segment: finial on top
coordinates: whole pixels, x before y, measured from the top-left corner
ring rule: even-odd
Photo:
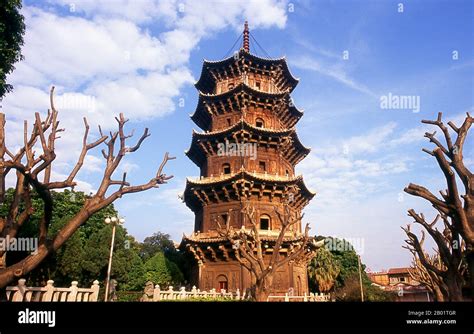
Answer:
[[[249,52],[249,34],[248,23],[249,22],[245,21],[243,35],[243,49],[247,52]]]

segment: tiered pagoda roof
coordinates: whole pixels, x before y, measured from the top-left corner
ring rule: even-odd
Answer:
[[[280,91],[285,91],[292,92],[300,80],[295,78],[290,71],[285,57],[274,59],[264,58],[251,54],[242,47],[237,53],[225,59],[216,61],[204,60],[199,80],[195,83],[195,87],[200,91],[204,93],[211,93],[215,91],[215,85],[216,81],[223,79],[224,74],[234,77],[242,75],[242,69],[247,67],[257,72],[265,72],[270,74],[276,78],[276,84]]]
[[[294,127],[297,122],[303,115],[303,111],[299,110],[294,104],[288,91],[270,93],[255,89],[242,82],[231,90],[218,94],[206,93],[200,92],[197,106],[195,112],[191,115],[191,119],[202,129],[206,131],[211,128],[211,115],[217,115],[231,112],[244,110],[249,105],[261,106],[274,112],[279,118],[283,127],[288,128]]]
[[[250,143],[259,143],[269,147],[274,147],[280,150],[280,155],[293,165],[295,165],[307,156],[310,152],[310,148],[305,147],[299,139],[295,128],[278,130],[258,127],[252,125],[242,119],[242,120],[224,129],[211,132],[203,133],[197,132],[193,130],[191,147],[185,153],[194,163],[200,167],[206,160],[208,156],[217,154],[218,148],[218,143],[227,139],[229,140]]]
[[[251,172],[241,169],[239,172],[217,176],[204,177],[199,179],[187,179],[183,200],[192,211],[197,212],[204,205],[226,201],[239,201],[253,194],[260,198],[267,194],[271,198],[278,196],[282,197],[287,195],[289,189],[298,189],[294,194],[294,199],[290,204],[296,208],[301,209],[308,204],[315,194],[308,189],[304,183],[302,176],[288,176]]]

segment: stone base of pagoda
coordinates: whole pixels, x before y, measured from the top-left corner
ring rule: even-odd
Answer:
[[[218,261],[207,262],[196,266],[193,271],[193,284],[197,286],[201,291],[208,291],[214,288],[217,292],[223,289],[230,292],[235,292],[238,288],[241,293],[248,292],[252,285],[252,275],[237,260],[233,261]],[[285,265],[277,270],[274,275],[270,295],[285,295],[285,293],[290,293],[301,296],[309,292],[308,287],[307,272],[306,265],[297,265],[293,263]]]
[[[196,286],[202,291],[209,291],[214,288],[217,291],[224,289],[229,292],[235,292],[238,288],[241,293],[248,292],[253,284],[251,273],[243,266],[239,262],[233,254],[233,251],[229,243],[219,238],[204,238],[197,241],[192,241],[188,238],[184,238],[180,248],[190,255],[190,259],[192,264],[191,279],[191,284]],[[306,263],[297,263],[293,262],[280,267],[274,275],[271,290],[271,295],[284,295],[288,293],[301,296],[308,292],[308,284]],[[272,251],[267,251],[263,258],[269,260],[272,255]]]

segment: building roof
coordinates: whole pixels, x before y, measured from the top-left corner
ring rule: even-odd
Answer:
[[[222,110],[222,112],[229,110],[233,110],[233,103],[238,105],[237,109],[241,109],[240,101],[235,102],[238,96],[247,95],[250,101],[275,101],[285,106],[285,110],[288,114],[288,119],[286,123],[291,127],[295,125],[299,119],[303,116],[304,111],[297,108],[290,96],[288,92],[271,93],[257,90],[244,83],[241,83],[230,90],[219,94],[205,94],[200,91],[197,105],[195,111],[190,117],[198,126],[204,130],[209,130],[211,123],[211,116],[207,107],[214,105],[218,106],[218,111]]]
[[[214,146],[218,147],[218,143],[230,138],[230,142],[236,143],[233,135],[240,133],[244,134],[247,133],[250,137],[255,136],[261,136],[271,141],[281,139],[280,149],[283,157],[288,160],[291,164],[296,165],[310,153],[311,149],[302,144],[298,136],[295,128],[287,129],[273,129],[257,127],[243,120],[226,128],[211,132],[204,133],[193,131],[192,136],[191,146],[185,153],[196,165],[201,166],[205,161],[207,154],[199,144],[201,142],[205,143],[207,142],[217,150]],[[288,137],[290,141],[285,141],[284,137]],[[246,139],[240,143],[248,142]]]
[[[220,236],[215,234],[205,233],[194,233],[190,236],[183,234],[183,241],[190,241],[198,243],[220,243],[228,240],[228,238],[224,236]],[[276,231],[259,231],[259,236],[261,241],[274,241],[278,238],[280,231],[278,230]],[[297,241],[303,239],[304,235],[300,233],[297,235],[292,235],[289,232],[287,237],[286,235],[283,239],[284,242]],[[250,233],[250,229],[246,229],[247,232]],[[267,233],[272,232],[274,233]]]
[[[391,274],[409,274],[409,269],[411,268],[405,267],[401,267],[399,268],[390,268],[387,273],[390,275]]]
[[[243,60],[251,64],[254,64],[258,66],[277,67],[281,68],[289,84],[288,90],[291,91],[295,88],[299,81],[299,79],[293,76],[290,71],[285,57],[273,59],[260,57],[250,53],[242,48],[237,53],[238,57],[232,55],[222,60],[212,61],[204,59],[200,77],[195,84],[196,88],[201,91],[205,91],[209,92],[209,89],[205,88],[214,80],[209,72],[210,69],[224,69],[239,61]]]
[[[204,190],[221,189],[227,187],[229,192],[235,191],[237,190],[233,188],[242,186],[246,183],[267,183],[284,188],[296,185],[299,190],[296,196],[295,202],[299,205],[306,205],[315,195],[315,193],[309,190],[304,183],[302,176],[282,176],[269,174],[265,174],[253,172],[249,172],[242,168],[241,170],[235,173],[212,177],[206,177],[199,179],[191,179],[187,178],[183,199],[186,204],[191,210],[195,211],[201,206],[199,196],[196,195],[195,190]],[[297,201],[301,198],[301,203]]]

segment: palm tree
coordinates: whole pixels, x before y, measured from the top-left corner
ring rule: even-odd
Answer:
[[[325,293],[330,291],[333,287],[336,279],[340,272],[340,266],[338,262],[334,257],[330,251],[326,247],[322,247],[317,250],[316,256],[311,260],[308,266],[308,273],[310,281],[312,281],[317,285],[318,289],[321,293]]]

